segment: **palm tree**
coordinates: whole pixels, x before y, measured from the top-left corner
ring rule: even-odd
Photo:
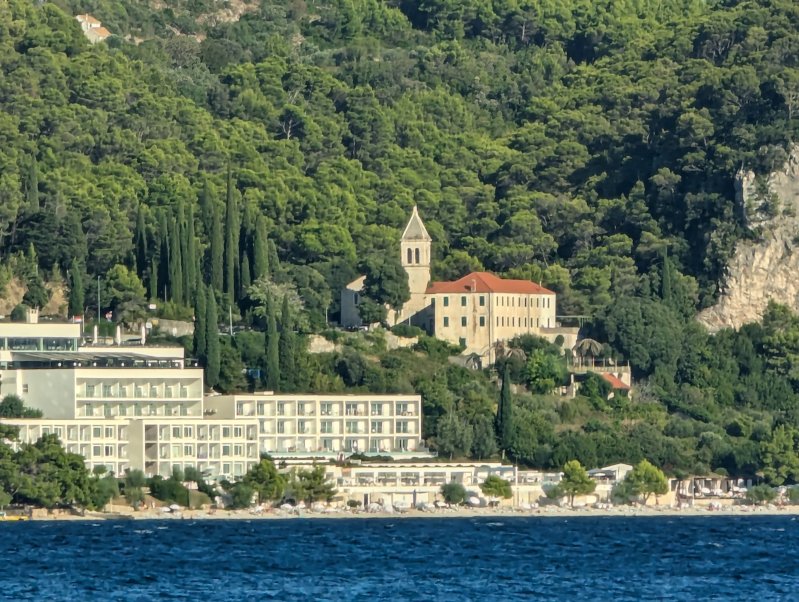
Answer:
[[[593,368],[594,359],[601,354],[603,347],[598,341],[590,338],[584,338],[575,345],[574,350],[580,358],[581,367],[584,363],[585,357],[591,355],[591,365]]]

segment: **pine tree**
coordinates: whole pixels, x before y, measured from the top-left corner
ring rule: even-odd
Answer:
[[[83,314],[85,300],[82,273],[82,268],[74,259],[70,269],[70,287],[68,303],[69,317],[82,316]]]
[[[266,311],[267,325],[265,345],[265,377],[264,379],[266,388],[273,391],[278,391],[280,386],[280,377],[279,372],[280,368],[279,349],[279,335],[277,327],[276,312],[273,299],[271,294],[267,297],[266,304]]]
[[[500,448],[503,453],[503,457],[509,447],[513,428],[512,401],[510,387],[510,375],[509,362],[505,362],[503,372],[501,389],[495,423],[495,429]]]
[[[224,268],[224,292],[228,294],[232,300],[236,300],[238,296],[236,287],[239,265],[239,224],[238,207],[233,185],[231,170],[228,166],[225,225]]]
[[[296,335],[290,309],[288,295],[284,295],[282,305],[281,311],[279,349],[279,359],[280,381],[282,391],[290,391],[294,389],[296,385]]]
[[[269,247],[267,235],[267,226],[266,219],[263,215],[259,215],[256,219],[256,223],[253,241],[253,280],[269,276]]]
[[[218,209],[214,209],[215,218],[212,222],[211,227],[211,239],[209,249],[209,278],[211,286],[216,290],[222,291],[223,287],[223,266],[224,246],[222,228],[218,213]]]
[[[205,364],[207,385],[212,388],[218,384],[220,372],[220,345],[218,329],[218,316],[217,305],[213,289],[209,288],[207,291],[206,310],[206,360]]]
[[[661,298],[666,305],[671,305],[673,301],[673,291],[672,287],[673,283],[673,267],[667,251],[664,251],[662,259],[663,263],[662,266],[661,289]]]
[[[194,300],[194,355],[201,363],[206,364],[206,359],[207,314],[206,301],[206,293],[205,288],[199,281],[196,285],[196,292]]]

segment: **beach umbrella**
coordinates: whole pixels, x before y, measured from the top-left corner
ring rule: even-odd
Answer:
[[[173,511],[177,511],[181,510],[181,506],[180,506],[176,504],[172,504],[169,506],[169,510]]]

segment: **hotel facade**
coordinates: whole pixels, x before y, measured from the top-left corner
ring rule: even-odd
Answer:
[[[208,397],[205,402],[206,414],[225,419],[255,419],[258,423],[259,451],[273,455],[309,454],[318,456],[359,453],[396,455],[422,451],[422,401],[419,395],[348,395],[344,394],[322,395],[307,394],[291,395],[262,393]]]
[[[260,453],[325,459],[358,452],[391,455],[431,455],[421,448],[421,398],[416,395],[284,395],[268,393],[204,397],[203,371],[193,360],[185,359],[182,347],[84,344],[78,324],[31,323],[25,324],[0,323],[0,398],[14,393],[30,408],[43,411],[42,419],[1,419],[2,423],[19,427],[19,439],[11,444],[33,443],[46,434],[56,435],[68,451],[83,456],[89,469],[101,466],[121,476],[127,469],[140,469],[148,476],[170,476],[176,467],[196,467],[210,479],[240,477],[260,459]]]

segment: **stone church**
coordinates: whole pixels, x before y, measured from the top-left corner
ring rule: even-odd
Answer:
[[[391,326],[404,322],[424,329],[431,335],[461,346],[466,354],[472,354],[492,364],[497,343],[522,334],[535,334],[552,340],[564,331],[556,322],[556,294],[532,281],[504,279],[487,272],[472,272],[455,281],[445,282],[431,282],[432,240],[415,206],[400,240],[401,263],[408,276],[410,298],[397,313],[389,309],[388,320]],[[361,276],[347,285],[341,292],[341,326],[347,328],[360,327],[362,323],[358,310],[365,277]]]

